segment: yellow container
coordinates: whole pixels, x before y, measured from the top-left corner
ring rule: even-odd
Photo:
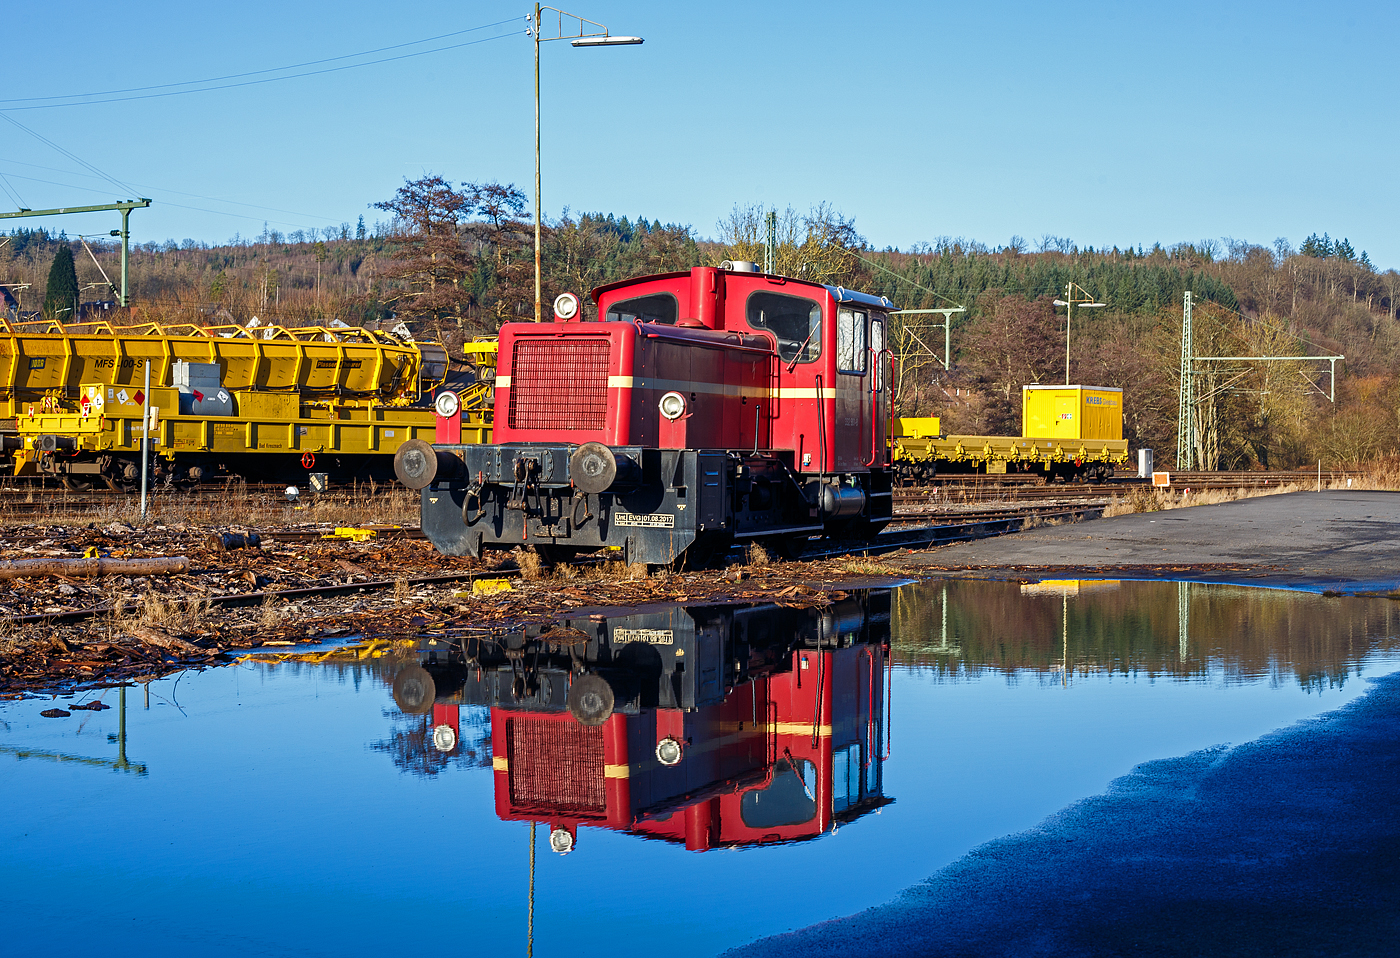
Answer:
[[[1075,385],[1065,386],[1031,385],[1023,387],[1023,437],[1086,440],[1121,440],[1123,436],[1122,389]]]
[[[899,417],[895,419],[894,438],[928,439],[940,437],[940,417]]]

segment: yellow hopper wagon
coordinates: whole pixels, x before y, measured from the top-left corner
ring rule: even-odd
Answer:
[[[54,475],[78,490],[97,483],[127,489],[139,481],[142,437],[147,435],[155,479],[179,484],[232,475],[260,481],[294,481],[320,471],[334,480],[392,477],[392,456],[408,438],[433,439],[436,421],[432,400],[448,377],[448,355],[442,345],[345,325],[295,328],[256,325],[111,327],[106,324],[13,324],[0,337],[0,375],[6,375],[2,420],[17,476]],[[478,403],[462,410],[463,441],[485,441],[490,435],[490,412]]]

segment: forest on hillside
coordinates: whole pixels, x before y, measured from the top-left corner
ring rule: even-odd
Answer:
[[[566,212],[543,229],[544,303],[565,290],[581,293],[619,279],[735,259],[763,262],[770,213],[774,219],[776,273],[887,295],[903,309],[962,308],[951,316],[951,358],[944,368],[942,314],[907,314],[892,322],[895,406],[900,415],[941,415],[947,432],[1012,435],[1020,430],[1020,386],[1065,379],[1065,308],[1053,305],[1070,287],[1106,306],[1075,309],[1068,348],[1072,381],[1124,389],[1126,438],[1170,464],[1176,450],[1183,293],[1192,291],[1195,355],[1283,357],[1341,355],[1333,403],[1328,363],[1295,360],[1197,365],[1198,429],[1192,440],[1200,462],[1216,468],[1290,468],[1312,463],[1351,465],[1400,452],[1399,272],[1379,270],[1346,240],[1315,233],[1295,248],[1281,240],[1268,247],[1230,240],[1138,248],[1092,249],[1052,236],[995,247],[948,237],[904,251],[872,248],[853,221],[823,203],[805,212],[739,205],[704,238],[694,228],[650,217]],[[340,322],[372,325],[401,323],[455,347],[475,336],[492,335],[502,322],[533,316],[533,230],[524,193],[510,184],[460,183],[427,175],[373,205],[386,219],[284,234],[271,230],[216,246],[189,240],[135,245],[130,260],[131,311],[125,322],[210,323],[258,320],[293,326]],[[85,243],[38,229],[0,234],[0,285],[13,292],[22,313],[41,309],[58,250],[69,250],[82,300],[108,299],[119,274],[118,248],[112,243]]]

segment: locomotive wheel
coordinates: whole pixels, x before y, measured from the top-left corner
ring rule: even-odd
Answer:
[[[63,486],[67,491],[77,493],[88,492],[93,489],[93,482],[90,480],[77,479],[66,475],[61,477],[61,482]]]
[[[810,538],[804,534],[793,534],[778,537],[769,543],[771,547],[782,559],[791,561],[799,559],[805,551]]]
[[[732,537],[722,534],[706,534],[698,535],[694,543],[671,563],[671,571],[695,571],[709,567],[728,552],[732,545]]]
[[[613,712],[615,703],[613,691],[605,679],[596,675],[582,675],[575,679],[569,692],[568,699],[569,711],[577,721],[586,726],[600,726]]]
[[[867,517],[857,517],[845,521],[836,527],[832,533],[836,538],[864,541],[872,539],[882,531],[890,520],[873,521]]]
[[[430,673],[419,665],[409,665],[400,671],[394,679],[393,690],[393,697],[400,710],[407,714],[426,714],[431,711],[436,694],[435,683]]]
[[[553,545],[546,545],[538,544],[533,547],[541,560],[551,567],[572,562],[583,550],[576,547]]]

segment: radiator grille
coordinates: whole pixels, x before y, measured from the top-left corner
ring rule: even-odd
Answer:
[[[606,337],[582,337],[563,340],[516,340],[511,361],[511,391],[508,419],[512,429],[573,430],[602,430],[606,423],[610,340]]]
[[[603,813],[605,808],[604,754],[602,726],[587,726],[571,721],[508,719],[507,735],[509,752],[508,761],[511,802],[515,807],[543,807],[559,813]]]

